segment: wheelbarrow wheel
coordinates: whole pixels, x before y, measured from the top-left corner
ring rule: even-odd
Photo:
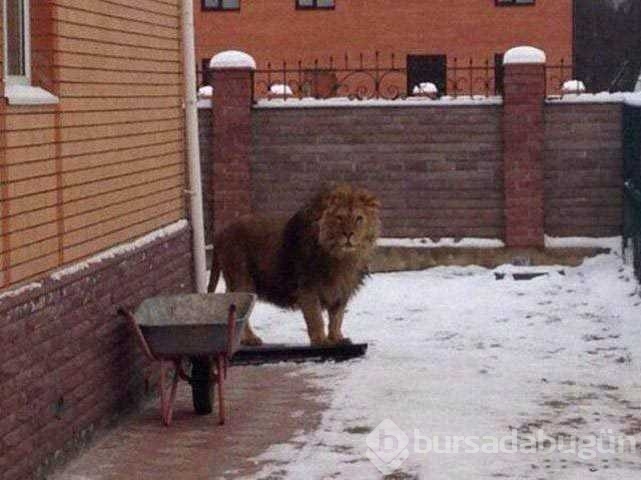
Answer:
[[[204,357],[193,357],[190,359],[192,364],[191,379],[193,404],[195,412],[200,415],[206,415],[211,413],[213,409],[214,393],[214,382],[212,376],[212,364],[211,359]]]

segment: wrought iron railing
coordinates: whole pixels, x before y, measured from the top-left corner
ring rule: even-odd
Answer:
[[[339,61],[330,56],[325,64],[318,60],[306,65],[300,60],[293,65],[284,61],[278,65],[267,63],[266,68],[256,70],[254,77],[254,100],[271,99],[313,98],[322,99],[334,97],[344,97],[355,100],[382,99],[393,100],[406,98],[412,96],[449,97],[472,96],[478,95],[487,96],[500,94],[494,65],[487,61],[476,63],[472,60],[462,62],[454,58],[444,66],[445,75],[440,77],[436,76],[430,81],[436,88],[436,93],[429,88],[421,88],[418,81],[414,81],[406,66],[400,65],[396,56],[392,54],[384,58],[378,51],[371,56],[359,55],[356,59],[350,58],[347,54]]]
[[[557,64],[550,64],[545,66],[546,92],[547,96],[553,98],[561,98],[567,95],[578,95],[595,93],[606,91],[611,93],[626,90],[625,82],[621,81],[623,76],[627,75],[626,70],[630,62],[624,62],[619,69],[614,74],[608,88],[600,88],[597,82],[593,82],[594,78],[583,79],[575,65],[562,60]],[[601,65],[594,64],[592,65],[582,64],[580,70],[585,74],[596,69],[601,68]]]
[[[405,58],[394,54],[386,55],[376,52],[372,55],[350,56],[346,54],[341,58],[331,56],[324,62],[317,60],[307,63],[302,61],[277,63],[269,62],[254,72],[254,100],[288,99],[344,97],[355,100],[380,99],[393,100],[416,96],[422,96],[455,98],[465,96],[497,96],[503,94],[503,68],[500,54],[494,59],[481,61],[470,59],[464,60],[454,57],[447,58],[441,72],[428,81],[436,86],[436,95],[430,91],[415,91],[418,81],[405,62]],[[559,98],[571,94],[579,95],[593,92],[590,83],[586,84],[575,78],[575,66],[562,59],[557,63],[545,65],[545,91],[548,98]],[[201,67],[198,72],[199,85],[207,84],[208,74]]]
[[[568,93],[577,94],[581,94],[586,93],[587,90],[582,82],[574,78],[574,70],[572,64],[567,64],[563,59],[557,64],[550,64],[545,66],[545,92],[548,97],[552,97],[557,96],[561,97]],[[568,87],[567,83],[574,80],[576,80],[575,88],[564,88],[564,85]]]

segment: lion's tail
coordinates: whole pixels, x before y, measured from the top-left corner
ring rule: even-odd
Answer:
[[[214,246],[212,257],[212,265],[210,275],[210,279],[208,287],[208,292],[215,292],[216,287],[218,283],[221,271],[220,260],[217,254],[217,250]]]

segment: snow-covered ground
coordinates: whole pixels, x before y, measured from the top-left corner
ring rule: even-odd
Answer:
[[[374,275],[353,301],[346,316],[344,331],[355,341],[370,343],[366,358],[337,364],[306,365],[299,374],[302,381],[315,381],[324,388],[327,407],[318,430],[294,438],[288,443],[274,446],[255,459],[263,468],[255,478],[320,479],[370,479],[385,478],[366,455],[378,452],[379,465],[395,461],[370,442],[378,437],[391,450],[397,445],[404,461],[392,478],[467,480],[491,478],[564,479],[641,479],[641,299],[630,269],[614,254],[589,259],[579,268],[550,269],[551,274],[528,281],[496,280],[493,271],[475,267],[443,267],[425,271]],[[283,311],[260,303],[251,317],[258,333],[267,341],[307,341],[301,314]],[[392,420],[407,437],[407,443],[387,425],[383,433],[375,428],[385,419]],[[636,441],[640,447],[610,445],[610,440]]]

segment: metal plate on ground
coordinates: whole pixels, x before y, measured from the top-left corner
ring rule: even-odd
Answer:
[[[265,344],[261,346],[255,347],[242,346],[234,355],[231,360],[231,365],[258,365],[270,363],[289,362],[293,362],[297,363],[304,362],[343,361],[363,356],[366,352],[368,347],[368,343],[360,343],[358,344],[346,344],[331,346],[319,346],[284,344]]]

